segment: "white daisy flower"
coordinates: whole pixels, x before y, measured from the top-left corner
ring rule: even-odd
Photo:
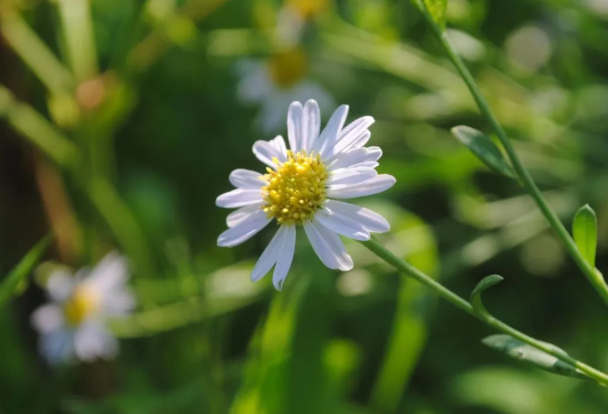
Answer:
[[[240,100],[244,103],[259,104],[261,108],[256,121],[264,132],[269,133],[276,132],[280,129],[286,114],[286,109],[292,101],[305,101],[309,99],[315,99],[323,110],[335,107],[332,96],[320,84],[307,79],[307,55],[299,48],[289,48],[278,52],[265,61],[249,61],[241,62],[239,69],[241,77],[237,92]]]
[[[228,229],[218,237],[218,246],[230,247],[243,243],[269,224],[274,219],[280,227],[255,266],[250,277],[256,282],[274,267],[273,282],[276,289],[280,290],[291,265],[294,253],[297,227],[302,226],[316,254],[327,267],[344,271],[352,269],[353,263],[338,234],[357,240],[370,240],[370,232],[387,232],[391,226],[381,215],[370,210],[334,199],[348,199],[379,193],[391,187],[396,179],[389,175],[378,175],[375,169],[383,152],[377,147],[364,147],[371,135],[368,128],[375,120],[369,116],[360,118],[343,128],[348,112],[348,105],[342,105],[333,114],[324,130],[320,133],[320,110],[315,100],[309,100],[303,107],[300,102],[293,102],[289,108],[287,119],[289,151],[281,135],[270,141],[257,141],[253,146],[253,152],[258,159],[267,165],[267,174],[241,169],[234,170],[228,179],[237,188],[218,197],[216,202],[219,207],[238,209],[227,216]]]
[[[64,271],[56,271],[50,275],[46,288],[51,303],[41,306],[32,314],[32,324],[40,333],[39,343],[41,352],[50,363],[69,361],[75,358],[84,361],[91,361],[97,358],[112,358],[118,353],[118,342],[107,329],[107,322],[109,318],[126,316],[133,308],[135,303],[133,295],[126,286],[128,275],[126,259],[113,253],[108,255],[92,269],[82,269],[74,276]]]

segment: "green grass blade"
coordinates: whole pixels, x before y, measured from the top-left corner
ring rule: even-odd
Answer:
[[[578,210],[573,221],[573,238],[580,252],[591,267],[595,267],[595,263],[597,243],[597,218],[595,213],[589,205],[585,205]]]
[[[39,262],[42,256],[50,244],[52,237],[48,234],[32,248],[0,283],[0,308],[12,297],[15,295],[21,282],[26,279],[33,269]]]

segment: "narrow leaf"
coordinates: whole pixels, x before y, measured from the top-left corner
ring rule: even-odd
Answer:
[[[498,147],[491,139],[481,132],[467,126],[458,126],[451,129],[452,134],[475,154],[487,167],[496,172],[511,178],[515,178],[515,174]]]
[[[503,334],[496,334],[488,337],[482,340],[483,344],[495,350],[502,352],[515,359],[552,373],[559,375],[589,380],[589,377],[572,365],[564,362],[552,355],[528,345],[509,335]],[[551,344],[545,343],[544,344],[565,355],[568,355],[565,351]]]
[[[574,218],[573,225],[573,238],[581,254],[590,265],[591,267],[595,267],[595,263],[597,242],[597,220],[595,212],[590,206],[586,204],[578,210]]]
[[[499,283],[505,279],[502,276],[494,274],[486,277],[479,282],[474,289],[471,294],[470,300],[471,304],[476,312],[481,313],[487,313],[487,312],[482,302],[481,293],[487,289]]]
[[[448,0],[414,0],[415,4],[421,9],[425,12],[427,12],[433,20],[436,23],[443,29],[446,23],[446,12]]]
[[[50,236],[46,236],[33,247],[10,272],[0,283],[0,307],[16,294],[21,282],[24,281],[38,263],[52,240]]]

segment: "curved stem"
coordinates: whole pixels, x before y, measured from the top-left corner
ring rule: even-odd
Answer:
[[[497,330],[507,334],[531,346],[549,354],[564,362],[574,366],[602,385],[608,386],[608,375],[563,353],[558,351],[550,346],[527,335],[518,331],[501,321],[488,314],[481,314],[476,312],[469,302],[451,291],[418,269],[389,251],[385,248],[376,240],[372,239],[361,243],[379,257],[394,267],[399,271],[413,278],[423,285],[430,289],[437,295],[464,311]]]
[[[507,135],[493,113],[473,77],[452,45],[445,32],[433,21],[431,17],[424,13],[448,55],[462,77],[478,106],[481,113],[487,118],[503,146],[519,178],[555,231],[569,253],[583,273],[605,302],[608,305],[608,287],[599,273],[587,262],[578,249],[573,239],[558,217],[549,206],[527,170],[523,165]]]

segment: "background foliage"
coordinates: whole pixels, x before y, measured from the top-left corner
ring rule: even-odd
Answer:
[[[484,414],[603,413],[608,403],[606,392],[595,385],[531,370],[483,347],[479,340],[492,332],[449,304],[438,302],[415,282],[402,278],[358,244],[348,244],[357,266],[343,275],[325,269],[306,243],[298,243],[293,267],[282,294],[274,291],[268,279],[251,285],[248,272],[270,238],[267,232],[234,249],[217,249],[215,239],[225,226],[225,212],[215,207],[215,196],[229,189],[228,173],[237,167],[259,168],[250,151],[254,140],[273,138],[255,121],[261,108],[238,98],[244,61],[268,59],[277,49],[274,29],[286,4],[271,0],[90,0],[90,12],[95,44],[87,43],[86,20],[76,12],[82,1],[4,0],[0,5],[0,195],[0,268],[4,275],[49,230],[56,240],[46,259],[78,267],[93,263],[113,247],[125,252],[135,265],[131,283],[139,300],[136,314],[112,327],[122,339],[119,359],[52,369],[39,357],[28,316],[45,299],[38,284],[50,262],[40,267],[20,297],[0,309],[0,413],[349,413]],[[468,93],[412,3],[398,0],[329,0],[306,22],[301,45],[307,56],[307,77],[329,92],[335,101],[351,105],[351,116],[374,115],[372,143],[384,149],[380,171],[394,175],[398,182],[389,192],[366,202],[389,219],[393,229],[381,242],[465,297],[486,274],[500,273],[506,280],[483,297],[490,311],[522,331],[565,348],[570,354],[604,370],[608,369],[606,309],[558,243],[533,203],[514,182],[491,172],[449,134],[451,126],[465,124],[489,132]],[[608,79],[608,3],[604,0],[449,0],[447,18],[449,32],[549,201],[567,224],[581,204],[590,203],[599,215],[598,269],[606,269],[607,183]]]

